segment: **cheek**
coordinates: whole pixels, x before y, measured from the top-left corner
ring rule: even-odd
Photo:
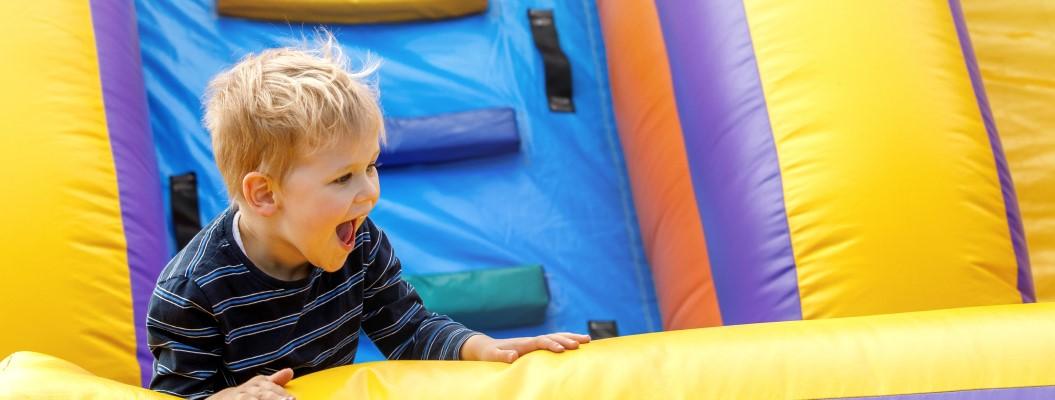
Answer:
[[[348,213],[350,201],[344,193],[333,193],[320,199],[314,206],[312,213],[317,224],[324,224],[323,228],[328,229],[331,231],[335,229],[337,225],[344,221]]]
[[[332,194],[324,194],[320,192],[309,201],[303,203],[294,217],[295,223],[299,225],[300,235],[305,238],[323,239],[335,234],[335,230],[338,224],[342,222],[347,210],[347,203],[340,200],[340,196]]]

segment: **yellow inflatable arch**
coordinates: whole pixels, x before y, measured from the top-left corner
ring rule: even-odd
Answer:
[[[288,389],[301,399],[376,398],[853,398],[876,396],[925,399],[1008,398],[1055,398],[1055,303],[1020,304],[1052,299],[1052,234],[1053,122],[1044,111],[1055,96],[1047,66],[1055,53],[1049,42],[1020,39],[1055,34],[1050,23],[1055,11],[1029,0],[992,6],[982,0],[964,1],[997,126],[1001,127],[1008,152],[1000,151],[974,62],[957,0],[865,3],[843,14],[823,1],[768,3],[758,0],[722,0],[722,10],[737,10],[757,49],[755,103],[730,101],[731,105],[764,104],[769,152],[782,182],[782,213],[765,214],[786,225],[787,252],[774,252],[792,262],[730,275],[730,260],[759,261],[758,254],[722,253],[743,244],[734,228],[722,237],[711,220],[696,221],[697,233],[674,241],[705,246],[703,231],[728,243],[696,252],[649,247],[670,327],[725,325],[598,340],[566,354],[533,353],[512,364],[461,362],[379,362],[341,367],[294,379]],[[5,90],[0,95],[0,180],[9,188],[0,199],[0,251],[4,276],[0,281],[0,398],[168,398],[144,388],[152,363],[142,332],[146,300],[166,255],[157,170],[148,126],[132,2],[100,1],[0,2],[0,83]],[[653,108],[633,107],[635,77],[659,77],[650,88],[674,102],[672,73],[649,63],[690,48],[691,37],[667,44],[655,18],[675,2],[629,1],[598,3],[606,28],[613,88],[623,143],[643,153],[627,155],[636,186],[653,178],[648,162],[681,160],[676,183],[692,179],[688,165],[698,158],[679,142],[694,123],[672,103],[651,103]],[[832,188],[870,188],[869,181],[924,189],[937,203],[907,201],[898,205],[923,221],[938,219],[951,223],[902,226],[875,197],[892,191],[843,191]],[[636,200],[655,246],[683,232],[670,230],[663,198],[650,197],[640,188]],[[876,155],[933,167],[903,181],[896,170],[858,169],[870,173],[852,177],[847,171]],[[619,40],[658,38],[641,59],[611,50]],[[899,46],[936,49],[918,59],[851,52],[865,41],[875,49],[912,55]],[[478,11],[483,1],[451,1],[450,15]],[[649,129],[652,116],[640,112],[666,108],[665,129]],[[862,78],[868,56],[885,63],[879,74]],[[941,251],[930,251],[905,238],[935,237]],[[680,265],[670,254],[682,254],[707,264]],[[670,272],[707,271],[679,283]],[[869,255],[892,254],[881,269]],[[725,90],[732,80],[720,75],[713,83]],[[816,58],[842,52],[861,59]],[[1005,155],[1015,187],[999,164]],[[697,99],[725,92],[688,92]],[[746,136],[717,136],[716,143]],[[873,97],[844,96],[866,90]]]

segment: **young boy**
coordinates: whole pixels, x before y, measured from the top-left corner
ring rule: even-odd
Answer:
[[[353,362],[361,327],[389,359],[434,359],[514,362],[522,354],[538,349],[560,352],[588,341],[589,336],[563,333],[528,338],[492,339],[443,316],[427,312],[415,290],[401,279],[401,267],[384,232],[367,217],[380,196],[376,159],[384,137],[382,117],[374,92],[358,80],[372,72],[348,73],[339,47],[328,34],[318,51],[275,49],[248,56],[209,83],[205,122],[211,134],[216,161],[234,205],[206,227],[164,268],[150,303],[147,323],[150,346],[155,359],[151,389],[189,398],[286,398],[289,394],[282,388],[292,377]]]

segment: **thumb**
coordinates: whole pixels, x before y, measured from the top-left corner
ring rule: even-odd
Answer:
[[[291,368],[286,368],[276,372],[268,377],[271,382],[279,386],[285,386],[292,378],[294,374]]]

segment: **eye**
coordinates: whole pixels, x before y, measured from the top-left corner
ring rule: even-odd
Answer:
[[[378,162],[377,162],[370,164],[368,167],[368,171],[376,171],[382,164]]]
[[[344,183],[348,181],[349,181],[352,176],[350,173],[348,174],[343,175],[335,180],[334,179],[334,183]]]

